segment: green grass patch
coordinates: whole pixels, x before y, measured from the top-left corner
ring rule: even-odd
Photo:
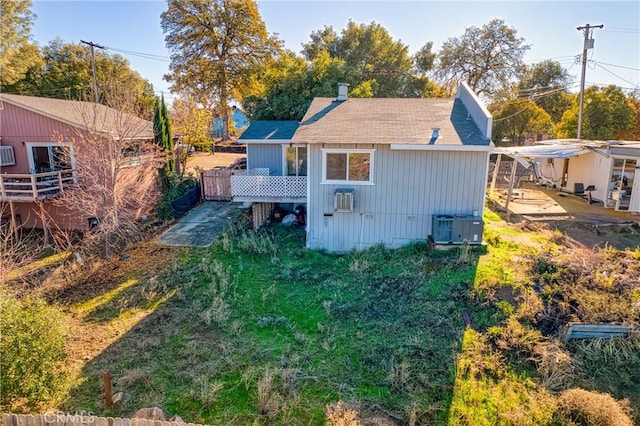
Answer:
[[[71,254],[72,253],[67,251],[49,255],[45,257],[13,270],[7,273],[4,279],[8,281],[15,280],[44,268],[52,267],[68,259]]]
[[[115,381],[114,391],[123,391],[128,396],[124,404],[107,414],[128,415],[136,407],[155,404],[190,421],[217,424],[244,424],[256,421],[279,424],[323,424],[326,405],[339,400],[357,401],[363,411],[372,410],[403,419],[413,416],[431,424],[446,424],[454,383],[455,359],[460,350],[464,323],[462,313],[466,309],[478,324],[493,325],[496,309],[486,307],[471,296],[478,256],[474,251],[429,252],[425,243],[390,251],[382,247],[340,256],[304,249],[302,232],[278,227],[265,231],[248,231],[237,224],[208,249],[186,250],[177,271],[161,279],[164,287],[175,292],[147,318],[84,368],[88,379],[71,398],[68,409],[90,409],[101,412],[99,400],[88,401],[85,396],[99,385],[96,378],[103,369],[109,369]],[[128,282],[75,308],[79,311],[93,313],[113,304],[138,286]]]

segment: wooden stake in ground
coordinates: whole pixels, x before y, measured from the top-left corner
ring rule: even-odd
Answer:
[[[109,371],[105,371],[102,373],[103,377],[103,382],[105,401],[105,408],[108,409],[112,406],[113,402],[112,391],[112,386],[111,379]]]

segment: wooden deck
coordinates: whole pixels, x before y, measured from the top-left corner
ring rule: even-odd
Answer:
[[[75,170],[69,169],[51,172],[27,174],[12,174],[4,173],[0,175],[0,201],[39,201],[59,196],[66,190],[70,189],[76,182],[77,177]]]

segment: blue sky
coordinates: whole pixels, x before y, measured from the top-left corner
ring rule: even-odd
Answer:
[[[531,48],[524,60],[530,64],[546,59],[554,59],[562,63],[579,83],[580,65],[575,63],[575,56],[581,54],[583,34],[575,28],[587,24],[605,24],[604,29],[594,31],[595,48],[589,51],[590,61],[586,79],[588,84],[612,84],[631,89],[640,87],[640,1],[572,1],[566,2],[544,1],[441,1],[289,1],[261,0],[258,4],[268,31],[278,34],[288,48],[298,52],[312,31],[331,24],[338,32],[351,20],[360,23],[378,22],[384,26],[394,38],[402,40],[414,52],[428,41],[432,41],[437,52],[446,39],[462,35],[468,26],[481,26],[493,18],[503,18],[508,25],[515,27]],[[89,0],[77,1],[33,0],[33,10],[37,15],[32,31],[35,41],[42,45],[57,37],[69,42],[92,41],[112,49],[110,53],[120,53],[130,61],[132,67],[153,84],[156,90],[168,93],[169,84],[161,78],[168,70],[169,61],[160,24],[160,15],[166,8],[165,1],[99,1]]]

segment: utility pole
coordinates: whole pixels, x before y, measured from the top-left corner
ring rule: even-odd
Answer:
[[[99,98],[97,82],[96,67],[95,57],[94,52],[94,47],[96,48],[105,49],[105,47],[94,43],[81,40],[81,43],[89,45],[91,49],[91,55],[93,75],[93,83],[94,99],[96,103],[99,103]]]
[[[577,27],[577,31],[584,31],[584,40],[582,58],[582,67],[581,82],[579,98],[579,110],[577,134],[577,139],[581,139],[582,129],[582,120],[583,110],[584,92],[586,71],[587,59],[587,53],[588,49],[592,49],[594,45],[594,39],[590,38],[593,28],[603,28],[604,24],[593,26],[587,23],[584,27]]]

